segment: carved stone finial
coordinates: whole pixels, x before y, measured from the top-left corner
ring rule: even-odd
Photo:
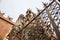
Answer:
[[[36,8],[39,13],[41,10],[37,8]]]
[[[22,14],[20,14],[18,19],[22,18],[23,19],[24,19],[24,15]]]
[[[9,20],[11,20],[14,19],[8,16],[7,19]]]
[[[2,16],[6,13],[1,13],[1,10],[0,12],[0,16]]]
[[[31,9],[29,8],[26,13],[31,13]]]
[[[42,2],[45,7],[46,5],[47,4]]]

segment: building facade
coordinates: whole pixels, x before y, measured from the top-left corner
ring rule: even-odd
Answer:
[[[5,18],[4,15],[4,13],[1,13],[0,11],[0,40],[6,40],[7,35],[9,34],[11,29],[13,25],[11,25],[15,23],[11,20],[13,19],[9,17]]]
[[[16,25],[18,25],[18,26],[16,26],[12,29],[12,31],[10,32],[10,34],[9,34],[9,40],[56,40],[56,38],[53,33],[51,29],[50,26],[45,23],[44,23],[44,21],[41,19],[41,16],[40,16],[33,21],[32,23],[29,24],[25,29],[23,29],[37,15],[31,11],[31,9],[29,9],[26,11],[26,15],[25,16],[24,15],[20,15],[19,18],[17,19],[17,21],[16,21]],[[23,30],[22,29],[23,29]],[[22,31],[21,30],[22,30]]]

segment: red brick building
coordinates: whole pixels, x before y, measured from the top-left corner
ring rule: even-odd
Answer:
[[[8,17],[6,19],[3,15],[5,14],[0,12],[0,40],[6,40],[6,36],[8,35],[11,30],[11,29],[14,24],[14,21],[13,23],[12,18]]]

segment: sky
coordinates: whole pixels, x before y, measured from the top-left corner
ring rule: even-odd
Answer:
[[[13,18],[14,23],[18,18],[20,14],[25,14],[23,15],[27,14],[24,12],[28,11],[26,10],[30,8],[34,13],[38,13],[37,12],[36,8],[42,9],[43,7],[42,1],[43,2],[49,2],[49,0],[0,0],[0,11],[3,13],[5,13],[4,17],[5,16],[6,17],[11,16],[9,17]]]

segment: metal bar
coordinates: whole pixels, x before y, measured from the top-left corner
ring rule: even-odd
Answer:
[[[9,23],[10,24],[15,26],[16,25],[6,20],[1,17],[0,18],[1,19]]]

